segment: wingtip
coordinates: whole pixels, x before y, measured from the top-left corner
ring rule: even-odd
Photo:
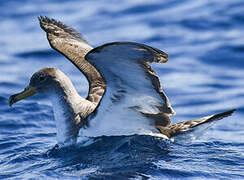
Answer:
[[[47,33],[53,34],[58,36],[61,32],[61,35],[63,32],[63,36],[65,33],[67,36],[69,35],[73,37],[83,41],[84,42],[88,44],[88,43],[83,37],[83,36],[74,29],[55,19],[40,15],[39,17],[38,15],[39,24],[40,22],[40,27]],[[57,33],[58,31],[59,33]]]
[[[231,115],[236,111],[238,110],[236,109],[232,109],[228,111],[227,112]]]
[[[211,119],[216,120],[214,119],[219,120],[232,115],[236,110],[237,109],[233,109],[220,113],[214,115],[210,118],[208,119]]]
[[[46,16],[41,15],[37,17],[40,22],[49,21],[55,20]]]
[[[44,16],[40,15],[39,17],[38,15],[39,24],[40,22],[40,27],[45,31],[47,31],[47,27],[44,26],[47,25],[48,21],[51,21],[49,20],[51,19],[46,16]]]
[[[49,18],[47,16],[43,16],[41,15],[37,17],[40,23],[44,22],[45,20],[45,19]]]
[[[38,18],[40,25],[43,30],[47,32],[49,30],[55,29],[54,28],[54,26],[56,26],[63,29],[67,28],[69,27],[65,25],[61,22],[52,18],[47,17],[49,16],[44,16],[40,15],[39,17],[38,15]]]
[[[41,23],[46,19],[50,19],[46,16],[43,16],[41,15],[37,17],[40,23]]]
[[[44,17],[45,16],[40,15],[37,17],[40,22]]]
[[[232,109],[230,110],[229,110],[223,113],[225,113],[231,115],[238,109]]]
[[[54,19],[50,18],[49,17],[40,15],[39,17],[38,15],[38,18],[40,25],[43,30],[47,32],[50,27],[50,25],[59,25],[59,27],[61,23],[63,25],[62,23]]]

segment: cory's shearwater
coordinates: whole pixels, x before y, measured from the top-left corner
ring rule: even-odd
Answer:
[[[9,99],[9,105],[35,94],[44,94],[49,97],[52,103],[57,130],[57,136],[58,144],[62,146],[76,143],[79,130],[81,135],[88,136],[113,135],[148,134],[153,133],[159,133],[168,138],[178,135],[204,123],[211,122],[223,118],[232,114],[235,110],[230,110],[225,112],[197,119],[172,124],[169,117],[175,113],[166,95],[162,90],[159,79],[155,71],[151,68],[150,64],[154,62],[159,63],[163,63],[167,62],[168,55],[161,50],[142,44],[131,42],[114,42],[102,45],[93,49],[81,35],[73,29],[56,20],[41,16],[39,19],[41,28],[47,33],[47,37],[51,47],[66,56],[86,77],[89,83],[89,90],[87,98],[84,98],[79,95],[69,79],[64,73],[55,68],[44,68],[34,73],[30,80],[29,86],[25,88],[23,92],[13,95]]]

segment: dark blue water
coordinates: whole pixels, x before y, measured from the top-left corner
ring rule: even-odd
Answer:
[[[193,179],[244,179],[244,59],[244,2],[240,0],[222,1],[168,0],[138,1],[86,0],[80,1],[50,0],[0,0],[0,169],[0,179],[137,179],[180,179],[184,178]],[[78,90],[85,97],[87,93],[88,85],[85,78],[61,55],[51,50],[44,33],[40,28],[37,19],[38,15],[46,15],[60,20],[82,32],[90,43],[95,46],[112,41],[134,41],[147,44],[161,49],[171,55],[167,64],[153,65],[154,69],[158,72],[164,88],[177,114],[171,119],[175,122],[191,119],[234,108],[239,109],[233,116],[218,122],[198,139],[191,142],[173,142],[150,136],[104,137],[85,140],[77,146],[64,149],[51,151],[56,143],[54,119],[52,113],[52,108],[47,100],[35,97],[20,102],[10,109],[7,104],[7,100],[10,95],[20,91],[27,85],[29,78],[35,71],[47,66],[59,68],[70,77]]]

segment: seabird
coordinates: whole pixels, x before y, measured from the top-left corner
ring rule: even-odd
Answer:
[[[91,47],[81,34],[59,21],[45,17],[40,16],[39,19],[41,28],[46,32],[48,41],[53,48],[62,54],[76,66],[85,76],[89,83],[89,90],[88,95],[85,99],[79,95],[68,77],[58,69],[54,68],[44,68],[33,74],[27,87],[20,93],[10,96],[9,101],[10,106],[16,102],[36,94],[41,94],[47,96],[52,102],[57,131],[57,141],[60,146],[64,146],[76,143],[79,131],[81,135],[88,136],[113,135],[122,135],[150,133],[159,133],[168,138],[178,135],[202,124],[218,120],[231,115],[236,110],[234,109],[221,113],[193,120],[176,123],[171,123],[170,116],[175,114],[166,95],[163,91],[158,77],[155,71],[150,66],[151,63],[165,63],[168,59],[168,55],[164,52],[158,49],[142,44],[131,42],[114,42],[105,44],[95,48]]]

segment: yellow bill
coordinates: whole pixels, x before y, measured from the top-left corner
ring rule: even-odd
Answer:
[[[21,100],[34,95],[36,92],[36,88],[34,87],[28,86],[24,89],[25,90],[21,92],[13,95],[9,97],[8,103],[10,107],[15,103]]]

